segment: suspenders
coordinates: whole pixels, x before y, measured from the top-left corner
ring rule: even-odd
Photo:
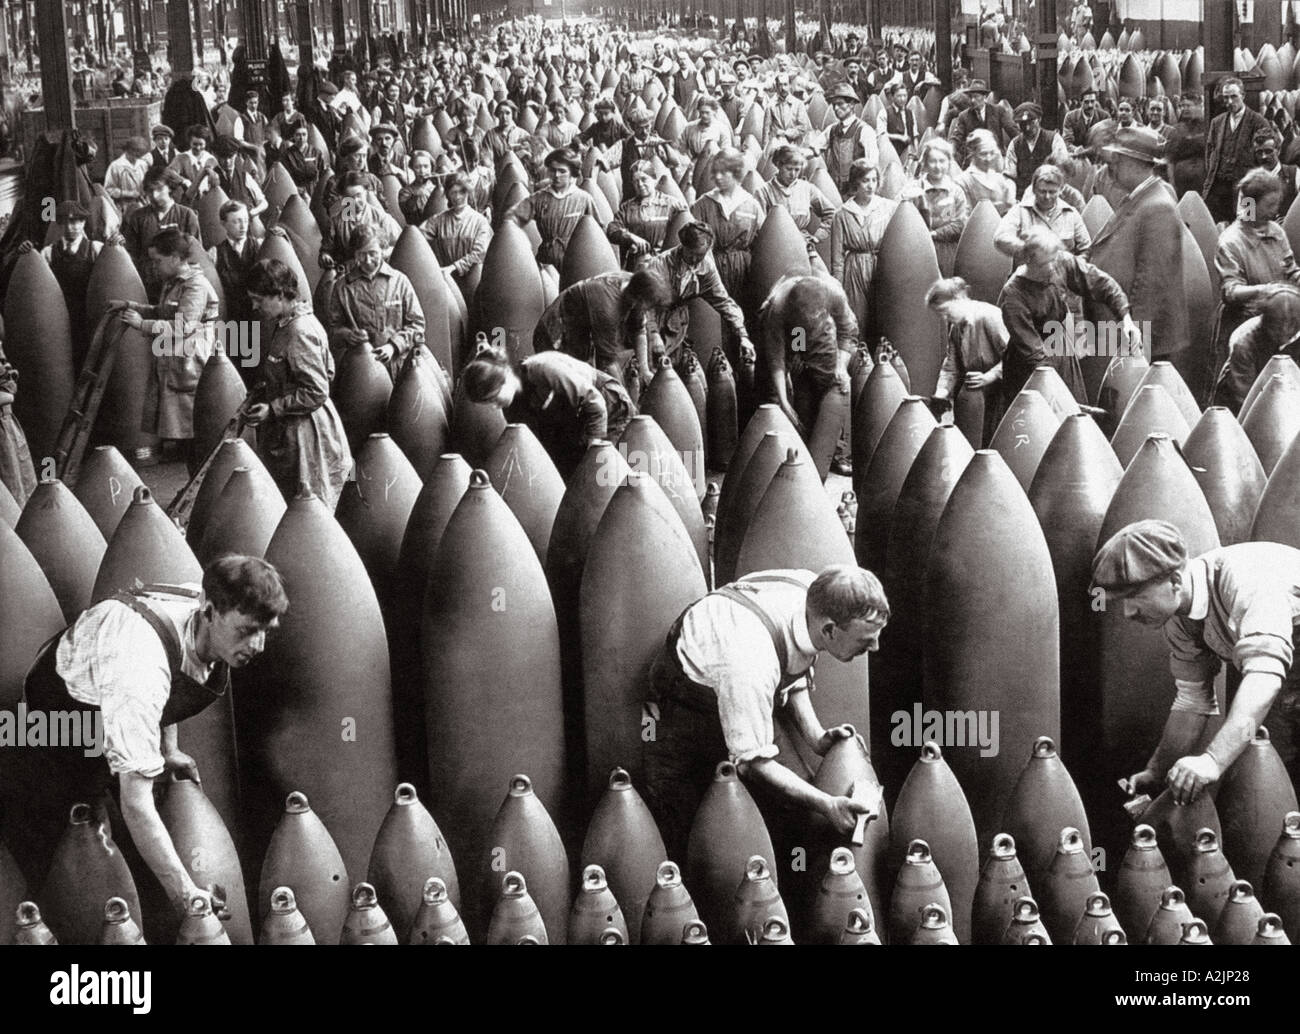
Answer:
[[[787,686],[808,674],[790,675],[788,671],[789,658],[785,639],[767,613],[761,609],[751,597],[735,590],[730,586],[724,586],[714,591],[713,595],[720,595],[746,608],[760,620],[771,638],[779,660],[781,672],[780,679],[780,687],[784,691]],[[782,583],[795,586],[802,589],[806,588],[801,581],[791,576],[776,574],[754,576],[738,580],[743,583],[758,584]]]

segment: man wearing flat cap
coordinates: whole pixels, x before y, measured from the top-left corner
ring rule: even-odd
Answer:
[[[1170,648],[1170,668],[1178,689],[1160,741],[1145,769],[1130,778],[1132,792],[1156,793],[1167,782],[1178,804],[1190,803],[1209,785],[1218,781],[1264,725],[1293,782],[1300,780],[1300,667],[1293,662],[1300,639],[1300,550],[1272,542],[1239,543],[1189,559],[1184,538],[1176,527],[1164,521],[1146,520],[1125,526],[1103,545],[1093,563],[1093,585],[1105,589],[1108,605],[1122,605],[1125,618],[1153,627],[1162,626]],[[1213,683],[1224,661],[1236,668],[1243,678],[1222,725],[1201,753],[1195,753],[1219,713]]]
[[[1014,109],[1014,120],[1020,132],[1007,150],[1004,174],[1016,182],[1016,198],[1022,198],[1031,184],[1034,171],[1040,166],[1049,162],[1056,164],[1069,163],[1068,149],[1059,134],[1051,130],[1044,130],[1041,125],[1042,109],[1036,102],[1024,102]]]
[[[407,156],[397,151],[396,144],[400,137],[400,133],[396,125],[388,122],[378,122],[371,127],[370,133],[373,149],[367,157],[367,170],[381,179],[386,175],[394,175],[402,185],[410,184],[412,177]]]
[[[802,145],[806,137],[812,130],[811,124],[805,103],[792,93],[793,77],[787,73],[781,73],[776,76],[774,95],[766,110],[762,134],[764,146],[786,142],[798,146]]]
[[[1002,107],[988,104],[989,90],[984,80],[974,79],[964,88],[972,103],[954,121],[949,132],[949,141],[952,145],[959,164],[963,167],[967,165],[966,137],[975,130],[984,129],[993,134],[1000,152],[1004,152],[1017,133],[1012,117]]]
[[[166,169],[177,154],[173,142],[174,135],[171,128],[162,124],[154,126],[151,130],[151,138],[153,145],[150,156],[153,165]]]
[[[91,240],[86,233],[88,211],[77,201],[65,200],[56,205],[55,217],[60,233],[54,242],[42,248],[40,252],[48,263],[62,291],[68,310],[73,340],[74,354],[78,362],[84,357],[90,340],[90,329],[87,325],[86,300],[89,281],[96,261],[103,247],[102,242]],[[21,254],[33,249],[32,242],[24,241],[18,249]]]
[[[1109,177],[1124,197],[1092,242],[1091,261],[1118,281],[1130,304],[1132,318],[1139,323],[1150,322],[1151,360],[1165,359],[1173,361],[1193,392],[1200,396],[1205,378],[1204,355],[1191,355],[1182,249],[1179,245],[1184,228],[1170,187],[1155,174],[1164,143],[1158,134],[1140,126],[1117,130],[1113,142],[1102,151]],[[1095,303],[1084,306],[1090,320],[1115,319],[1109,308]]]

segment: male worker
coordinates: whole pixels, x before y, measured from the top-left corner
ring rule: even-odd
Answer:
[[[965,168],[969,157],[966,144],[966,140],[970,133],[978,129],[985,129],[993,134],[1000,152],[1004,152],[1018,133],[1011,115],[1003,107],[988,104],[989,90],[984,80],[973,79],[966,88],[966,92],[971,98],[971,103],[954,121],[948,135],[948,140],[952,145],[959,165]]]
[[[8,799],[23,802],[27,813],[8,842],[33,876],[44,875],[73,803],[90,803],[102,823],[107,815],[105,793],[115,791],[131,842],[182,916],[194,895],[205,895],[178,854],[154,802],[155,781],[168,772],[199,781],[195,760],[180,749],[177,726],[229,692],[229,669],[244,667],[262,652],[267,637],[289,606],[280,574],[262,558],[228,555],[207,565],[200,586],[154,586],[118,593],[84,611],[70,626],[42,648],[25,682],[26,707],[45,712],[92,712],[102,728],[102,752],[88,758],[82,747],[53,746],[23,752],[20,781]]]
[[[1111,145],[1102,151],[1111,180],[1123,195],[1110,218],[1092,241],[1090,261],[1115,279],[1125,294],[1135,321],[1150,323],[1151,359],[1172,360],[1198,399],[1205,390],[1205,359],[1189,346],[1191,340],[1181,247],[1170,246],[1180,241],[1184,227],[1171,191],[1155,172],[1164,145],[1159,135],[1141,127],[1118,130]],[[1101,302],[1085,303],[1085,312],[1092,321],[1114,320],[1119,314]]]
[[[847,835],[870,806],[849,797],[833,797],[811,786],[780,762],[774,738],[774,713],[780,709],[809,748],[823,756],[833,743],[852,734],[846,725],[825,730],[815,712],[809,690],[813,688],[813,667],[823,652],[842,663],[877,649],[879,636],[889,617],[889,606],[879,580],[864,568],[834,564],[816,575],[803,569],[757,572],[711,593],[687,607],[672,626],[650,672],[647,711],[655,723],[654,734],[644,742],[645,796],[663,835],[669,858],[684,859],[691,821],[719,762],[730,757],[765,812],[792,807],[823,814],[840,833]]]
[[[1242,79],[1231,77],[1221,80],[1220,91],[1226,110],[1212,119],[1207,132],[1205,151],[1206,173],[1201,193],[1216,222],[1231,222],[1236,216],[1236,184],[1246,172],[1256,164],[1253,147],[1255,133],[1270,126],[1264,116],[1246,107]]]
[[[1155,794],[1167,782],[1177,804],[1189,803],[1223,775],[1264,725],[1293,782],[1300,776],[1300,667],[1293,665],[1300,615],[1300,550],[1272,542],[1239,543],[1189,559],[1185,540],[1176,526],[1160,520],[1144,520],[1126,526],[1104,543],[1093,563],[1093,584],[1105,590],[1108,600],[1122,605],[1125,618],[1150,626],[1164,626],[1177,693],[1160,741],[1145,769],[1130,778],[1131,791]],[[1219,714],[1213,683],[1224,660],[1232,664],[1243,676],[1224,723],[1201,753],[1193,753],[1205,737],[1209,718]]]

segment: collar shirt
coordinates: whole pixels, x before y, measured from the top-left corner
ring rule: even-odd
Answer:
[[[771,621],[783,641],[788,670],[782,671],[776,644],[762,621],[745,606],[716,593],[707,595],[686,610],[676,648],[678,661],[689,680],[716,690],[723,733],[730,756],[738,762],[775,757],[773,710],[784,702],[783,695],[799,683],[789,683],[788,676],[804,676],[799,681],[811,684],[812,668],[819,652],[813,646],[806,618],[807,588],[816,576],[810,571],[793,570],[757,573],[733,583],[730,587],[751,599]],[[786,576],[797,583],[761,580],[763,574]]]
[[[160,738],[162,713],[171,692],[172,678],[166,647],[150,624],[126,604],[110,598],[82,612],[58,644],[55,668],[74,700],[98,707],[102,715],[105,756],[114,775],[132,771],[150,778],[161,774],[164,768]],[[206,683],[214,667],[199,660],[195,640],[198,612],[195,598],[153,591],[142,598],[147,607],[174,627],[182,645],[182,671],[197,681]]]
[[[1192,599],[1190,613],[1173,617],[1163,628],[1171,650],[1170,668],[1176,680],[1205,684],[1205,692],[1213,699],[1212,682],[1223,661],[1228,661],[1244,675],[1260,671],[1285,680],[1294,660],[1293,646],[1300,615],[1300,550],[1272,542],[1242,543],[1214,550],[1192,560],[1187,569]]]

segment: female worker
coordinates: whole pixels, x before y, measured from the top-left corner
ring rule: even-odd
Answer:
[[[406,275],[390,266],[383,258],[383,242],[375,228],[364,226],[351,236],[351,255],[346,272],[335,281],[328,301],[328,319],[331,329],[330,342],[337,352],[352,346],[369,344],[378,360],[385,365],[395,382],[405,355],[423,342],[425,320],[412,284]]]
[[[616,440],[637,410],[620,380],[573,356],[557,351],[544,351],[525,358],[515,372],[504,354],[488,349],[467,364],[461,376],[467,398],[475,402],[491,404],[503,409],[508,421],[528,424],[552,457],[561,476],[567,479],[591,441],[602,439]]]
[[[706,224],[714,234],[713,255],[721,279],[730,296],[742,304],[746,294],[746,279],[750,266],[752,245],[765,219],[764,209],[751,194],[739,185],[745,170],[743,154],[729,147],[715,154],[712,165],[714,188],[699,198],[691,210],[695,219]]]
[[[258,453],[287,500],[293,498],[304,483],[333,512],[353,462],[340,416],[328,395],[335,368],[324,328],[313,314],[309,300],[298,298],[295,272],[279,260],[267,259],[254,264],[245,284],[252,308],[271,331],[257,391],[258,402],[249,408],[246,422],[258,429]]]
[[[440,266],[454,277],[468,300],[472,295],[472,290],[466,290],[465,281],[482,262],[493,235],[489,221],[469,204],[471,181],[464,173],[456,173],[449,177],[445,184],[446,210],[428,219],[421,227]]]
[[[886,228],[896,209],[897,202],[878,195],[879,173],[866,159],[856,159],[850,166],[847,184],[848,198],[832,220],[831,228],[832,278],[841,283],[847,296],[850,308],[860,328],[866,327],[869,290],[876,266],[878,253]]]
[[[1005,215],[1015,201],[1015,183],[1001,171],[1002,155],[990,130],[978,129],[971,132],[967,138],[967,144],[971,157],[971,165],[956,177],[956,181],[965,194],[969,206],[972,210],[980,200],[990,200],[1000,216]]]
[[[562,268],[564,253],[570,237],[578,222],[585,215],[598,216],[594,199],[576,184],[581,173],[581,162],[576,152],[569,149],[557,149],[546,156],[545,165],[550,177],[550,186],[537,191],[512,207],[505,215],[515,218],[522,225],[535,219],[541,242],[536,255],[539,265],[550,264],[558,270]]]
[[[1046,226],[1031,226],[1023,235],[1019,266],[1004,286],[998,301],[1009,337],[1002,367],[1003,404],[1009,406],[1037,365],[1050,365],[1060,374],[1078,402],[1087,404],[1088,398],[1077,355],[1067,346],[1064,354],[1051,354],[1045,341],[1049,323],[1064,325],[1070,291],[1088,301],[1102,302],[1121,317],[1128,354],[1136,354],[1142,346],[1141,336],[1130,315],[1128,299],[1113,277],[1080,257],[1069,254],[1060,240]]]
[[[945,140],[936,137],[922,145],[919,159],[920,171],[918,177],[903,190],[900,200],[911,200],[925,217],[935,249],[941,274],[945,276],[951,275],[957,245],[969,216],[969,206],[965,192],[949,175],[953,158],[952,146]]]
[[[1238,213],[1235,222],[1225,228],[1218,241],[1215,262],[1220,278],[1221,296],[1213,345],[1209,359],[1207,384],[1214,384],[1228,355],[1228,344],[1233,331],[1249,318],[1260,314],[1262,302],[1274,294],[1280,284],[1300,284],[1300,271],[1286,235],[1277,223],[1282,195],[1282,184],[1278,177],[1262,169],[1252,169],[1238,183]]]
[[[190,256],[196,242],[177,227],[168,227],[157,234],[147,247],[150,263],[164,281],[157,306],[132,302],[109,303],[123,310],[122,320],[151,339],[155,368],[144,399],[144,429],[173,444],[177,453],[187,454],[193,438],[193,414],[195,393],[203,367],[215,347],[215,323],[220,312],[216,290]]]
[[[668,226],[675,216],[686,211],[686,205],[679,200],[658,191],[655,167],[650,161],[637,161],[632,168],[632,177],[637,196],[622,202],[615,217],[607,228],[608,240],[624,248],[624,269],[634,269],[642,257],[648,254],[658,254],[665,249]]]
[[[959,277],[938,280],[927,292],[925,303],[945,319],[947,334],[947,349],[934,394],[934,398],[951,400],[954,407],[954,422],[976,449],[987,447],[1005,411],[1001,392],[997,390],[1002,374],[1002,358],[1009,340],[1000,309],[996,305],[970,298],[967,282]]]
[[[777,173],[753,195],[766,212],[777,206],[787,209],[805,239],[812,271],[824,275],[828,272],[817,250],[817,246],[829,238],[835,208],[818,188],[802,177],[807,162],[800,149],[788,144],[777,148],[772,157]]]

